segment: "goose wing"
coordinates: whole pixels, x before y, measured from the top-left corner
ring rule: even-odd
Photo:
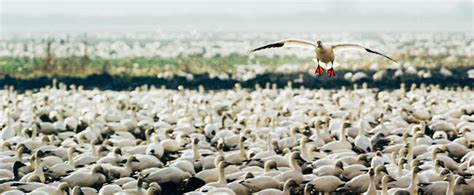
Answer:
[[[347,49],[362,49],[366,51],[367,52],[379,55],[384,57],[398,64],[399,63],[395,60],[388,56],[378,52],[362,46],[355,44],[337,44],[332,46],[333,50],[338,51],[336,50]]]
[[[315,49],[316,47],[317,46],[309,41],[297,39],[286,39],[288,40],[283,40],[268,44],[251,50],[250,52],[254,52],[260,50],[271,48],[286,47],[297,47],[311,49]]]

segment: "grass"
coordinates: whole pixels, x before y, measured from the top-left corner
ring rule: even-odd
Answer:
[[[273,67],[285,64],[313,64],[312,59],[303,58],[299,58],[295,56],[278,56],[274,57],[256,56],[251,57],[236,54],[232,54],[227,56],[217,56],[210,58],[205,58],[199,55],[191,56],[179,56],[175,58],[151,57],[121,58],[112,59],[92,58],[85,56],[76,56],[64,58],[57,58],[53,56],[39,57],[0,57],[0,67],[1,75],[7,75],[18,78],[32,78],[42,76],[52,77],[57,76],[67,76],[84,77],[93,74],[107,73],[112,75],[129,76],[152,76],[164,71],[170,71],[174,72],[181,71],[192,73],[202,73],[212,71],[226,72],[231,73],[237,65],[252,64],[259,64]],[[455,61],[446,62],[446,56],[428,58],[424,57],[410,56],[401,56],[404,58],[399,62],[407,62],[418,67],[433,68],[444,66],[450,68],[468,66],[473,66],[474,59],[466,57],[460,57]],[[374,61],[367,62],[362,60],[354,60],[341,62],[346,65],[357,64],[367,68],[370,64],[375,63]],[[377,63],[384,65],[389,63],[381,59]],[[338,69],[350,69],[352,66],[345,66]]]

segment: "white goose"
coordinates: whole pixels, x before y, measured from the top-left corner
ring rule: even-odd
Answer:
[[[324,44],[320,41],[317,41],[316,44],[310,41],[295,39],[289,39],[285,40],[282,40],[253,49],[250,51],[253,52],[269,48],[284,47],[300,47],[309,49],[313,49],[315,53],[315,58],[312,60],[317,63],[318,67],[316,68],[315,73],[322,74],[324,70],[320,65],[320,61],[326,64],[325,69],[329,69],[327,74],[330,76],[334,76],[335,74],[333,67],[335,58],[335,51],[343,49],[361,49],[366,51],[370,53],[376,54],[384,57],[396,63],[399,63],[391,58],[385,55],[378,52],[362,46],[355,44],[336,44],[334,45]],[[330,63],[330,66],[326,65]]]

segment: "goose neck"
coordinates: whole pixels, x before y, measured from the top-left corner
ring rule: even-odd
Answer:
[[[92,153],[94,156],[98,156],[98,152],[94,143],[92,141],[91,143],[91,147]]]
[[[295,158],[291,158],[290,165],[292,169],[292,170],[297,171],[301,170],[301,168],[298,163],[296,159]]]
[[[453,180],[449,181],[448,186],[448,188],[446,192],[446,195],[454,195],[455,179],[451,179]]]
[[[369,183],[368,192],[371,191],[376,191],[376,187],[374,181],[374,175],[369,175]]]
[[[411,194],[418,194],[417,189],[418,189],[417,186],[417,176],[416,172],[412,171],[411,178],[411,182],[409,187]]]
[[[70,148],[70,150],[68,150],[68,155],[67,153],[68,160],[68,164],[72,166],[76,166],[74,164],[73,152]]]
[[[402,174],[403,170],[403,163],[401,162],[399,163],[398,164],[397,168],[398,174],[399,178]]]
[[[246,153],[243,142],[241,142],[240,145],[239,149],[239,153],[242,158],[246,158]]]
[[[225,176],[225,167],[221,165],[220,167],[219,165],[219,177],[218,182],[224,184],[228,183],[227,182]]]
[[[13,179],[16,181],[18,181],[20,177],[19,172],[19,167],[14,167],[13,171],[14,177]]]
[[[382,181],[382,195],[388,195],[388,186],[387,181],[388,180],[384,179]]]
[[[192,145],[193,156],[193,160],[195,161],[199,160],[200,156],[197,145],[195,144]]]
[[[347,142],[346,135],[346,129],[347,128],[343,127],[341,129],[341,142]]]

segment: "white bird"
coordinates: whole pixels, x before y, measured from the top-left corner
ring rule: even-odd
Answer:
[[[398,62],[391,58],[383,54],[368,48],[355,44],[336,44],[332,45],[328,44],[324,44],[320,41],[317,41],[316,44],[310,41],[297,39],[286,39],[288,40],[283,40],[268,44],[251,50],[253,52],[269,48],[284,47],[300,47],[308,49],[313,49],[315,53],[315,57],[313,60],[317,63],[318,67],[316,68],[315,73],[322,74],[324,70],[320,65],[320,61],[326,64],[326,65],[330,63],[330,66],[323,67],[328,70],[328,76],[334,76],[335,74],[333,67],[335,58],[335,51],[343,49],[362,49],[370,53],[374,53],[375,54],[380,55],[398,64]]]

